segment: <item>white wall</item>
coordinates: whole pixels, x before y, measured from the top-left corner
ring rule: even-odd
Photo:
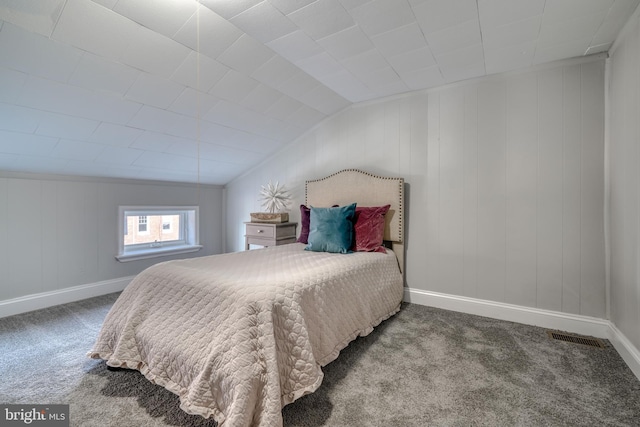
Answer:
[[[636,348],[640,349],[640,209],[640,120],[640,18],[638,9],[616,41],[610,60],[609,143],[610,239],[610,289],[611,320]]]
[[[122,180],[107,180],[4,173],[0,175],[0,282],[0,303],[29,295],[60,291],[73,287],[131,276],[157,262],[180,257],[209,255],[222,252],[223,232],[223,208],[222,187],[189,185]],[[114,258],[118,249],[118,205],[200,205],[201,243],[205,247],[198,252],[181,256],[167,257],[121,263]]]
[[[359,168],[372,173],[404,177],[408,185],[407,210],[407,287],[602,318],[606,315],[603,208],[604,202],[604,58],[598,57],[560,63],[515,74],[493,76],[427,92],[418,92],[377,102],[356,105],[338,113],[257,168],[227,185],[227,252],[243,249],[244,222],[252,211],[260,211],[258,196],[260,186],[273,179],[289,185],[295,197],[292,220],[300,218],[296,206],[304,202],[304,182],[346,168]]]

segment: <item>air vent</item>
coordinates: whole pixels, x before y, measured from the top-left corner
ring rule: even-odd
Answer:
[[[588,337],[577,335],[570,334],[558,331],[547,331],[550,338],[557,340],[594,347],[602,349],[606,348],[606,346],[602,340],[595,338]]]

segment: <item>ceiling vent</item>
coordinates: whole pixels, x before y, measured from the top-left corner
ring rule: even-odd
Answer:
[[[607,348],[603,340],[595,338],[577,335],[567,333],[559,331],[551,331],[550,329],[547,333],[550,338],[557,340],[594,347],[602,349]]]

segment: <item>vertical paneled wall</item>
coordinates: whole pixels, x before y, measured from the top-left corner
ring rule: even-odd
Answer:
[[[121,263],[114,258],[118,249],[118,205],[200,205],[200,238],[204,248],[198,252],[177,257],[210,255],[222,252],[223,202],[222,189],[209,186],[158,184],[144,182],[65,179],[32,175],[27,178],[6,176],[0,176],[0,273],[0,301],[130,276],[155,263],[172,258],[168,257]]]
[[[637,12],[629,22],[617,40],[610,59],[609,163],[610,219],[610,293],[611,319],[636,348],[640,348],[640,211],[639,205],[640,199],[640,18]]]
[[[292,218],[298,219],[297,205],[304,201],[304,180],[318,178],[345,168],[359,168],[373,173],[404,177],[408,185],[407,210],[407,287],[603,318],[605,314],[604,198],[604,59],[594,58],[577,62],[565,62],[527,72],[497,76],[382,101],[355,105],[331,118],[251,172],[227,185],[227,250],[242,250],[243,223],[252,211],[259,211],[258,191],[268,180],[278,180],[292,187],[295,198]]]

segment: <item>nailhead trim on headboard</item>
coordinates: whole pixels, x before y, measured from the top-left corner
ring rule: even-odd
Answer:
[[[358,169],[353,168],[351,169],[345,169],[334,173],[323,178],[305,181],[305,204],[308,200],[308,184],[323,181],[344,173],[354,172],[368,176],[376,179],[385,180],[393,180],[398,181],[398,200],[399,204],[398,209],[398,233],[401,243],[404,239],[404,214],[403,210],[404,204],[404,179],[396,177],[386,177],[372,174]]]

